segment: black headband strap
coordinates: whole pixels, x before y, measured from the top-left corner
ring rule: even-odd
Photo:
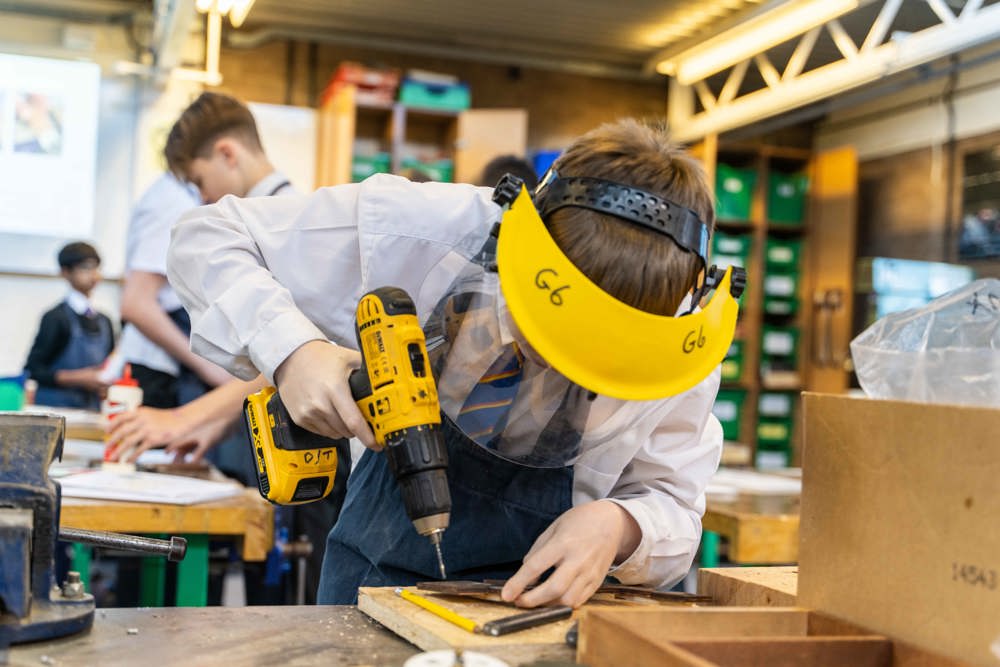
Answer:
[[[709,230],[694,211],[640,189],[597,178],[579,177],[557,177],[544,182],[536,193],[535,202],[540,216],[545,219],[554,211],[568,206],[580,207],[611,215],[667,235],[682,248],[698,255],[707,267]]]

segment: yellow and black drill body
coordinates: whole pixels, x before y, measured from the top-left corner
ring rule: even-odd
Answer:
[[[447,452],[442,433],[439,401],[426,350],[425,340],[412,299],[403,289],[386,286],[365,294],[358,304],[355,329],[363,366],[351,374],[349,382],[353,397],[373,432],[378,445],[383,446],[391,472],[397,481],[406,511],[418,533],[429,538],[440,556],[440,538],[450,519],[451,500],[446,476]],[[279,505],[300,504],[324,498],[332,490],[337,466],[336,441],[294,425],[273,386],[246,398],[244,410],[262,496]]]

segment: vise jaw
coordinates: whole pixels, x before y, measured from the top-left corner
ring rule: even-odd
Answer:
[[[94,598],[77,586],[57,587],[54,572],[54,557],[59,530],[60,490],[58,483],[48,478],[48,467],[55,458],[61,457],[65,430],[65,418],[56,415],[0,412],[0,649],[9,644],[55,638],[85,630],[93,624]]]

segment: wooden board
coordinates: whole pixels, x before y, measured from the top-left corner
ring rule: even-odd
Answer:
[[[698,573],[698,593],[712,597],[716,604],[726,606],[763,606],[794,607],[796,603],[798,568],[794,566],[764,567],[702,568]]]
[[[404,639],[425,650],[455,649],[472,650],[496,656],[511,664],[528,663],[539,660],[570,660],[574,652],[565,642],[565,636],[574,621],[568,619],[498,637],[474,634],[452,624],[396,595],[394,587],[375,588],[362,586],[359,590],[358,609]],[[453,596],[436,595],[412,588],[410,590],[480,624],[524,611],[510,605]]]
[[[804,399],[806,445],[803,470],[802,524],[798,603],[929,650],[979,665],[997,666],[1000,629],[1000,536],[996,525],[1000,510],[1000,449],[996,446],[1000,427],[1000,409],[878,400],[806,393]]]
[[[964,667],[968,665],[914,647],[835,618],[798,608],[718,608],[679,609],[650,609],[586,610],[580,621],[578,662],[593,667],[645,667],[649,665],[677,667],[730,667],[737,666],[798,667],[803,664],[812,667],[888,667]]]
[[[575,651],[565,643],[566,633],[584,609],[613,609],[655,606],[674,609],[689,607],[687,603],[658,602],[639,599],[591,601],[575,612],[572,618],[498,637],[472,634],[395,595],[395,587],[372,588],[363,586],[359,591],[358,609],[408,641],[425,650],[456,649],[471,650],[496,656],[512,665],[529,664],[540,660],[571,661]],[[524,611],[511,605],[464,597],[435,594],[412,587],[408,589],[480,624]]]

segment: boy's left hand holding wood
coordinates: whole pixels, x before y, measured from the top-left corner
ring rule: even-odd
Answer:
[[[623,561],[635,551],[641,539],[641,532],[634,518],[618,504],[607,500],[598,500],[571,508],[554,521],[539,537],[523,560],[523,565],[506,583],[501,593],[503,600],[525,607],[554,604],[578,607],[585,603],[603,582],[612,563]],[[550,568],[556,568],[545,581],[525,593],[525,588],[533,583]]]

